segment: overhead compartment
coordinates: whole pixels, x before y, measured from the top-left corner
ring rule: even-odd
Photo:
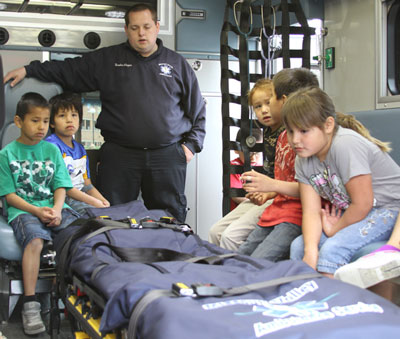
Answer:
[[[160,35],[165,41],[166,46],[174,49],[174,33],[173,24],[170,20],[171,0],[153,0],[135,1],[127,0],[123,1],[101,0],[77,0],[55,1],[33,0],[2,0],[0,3],[4,5],[0,9],[0,49],[22,50],[41,50],[78,53],[119,43],[125,41],[126,37],[124,30],[124,21],[123,17],[126,10],[135,3],[143,2],[151,4],[158,9],[158,14],[160,22]]]

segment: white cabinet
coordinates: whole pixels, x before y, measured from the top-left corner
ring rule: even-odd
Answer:
[[[186,182],[186,192],[189,210],[187,216],[186,221],[197,233],[201,238],[206,240],[208,236],[208,232],[212,225],[222,217],[222,199],[223,195],[222,188],[222,123],[220,86],[220,65],[219,60],[199,60],[202,66],[200,70],[196,72],[200,87],[207,104],[206,127],[206,135],[203,150],[189,163]],[[188,59],[188,63],[192,63],[196,60]]]

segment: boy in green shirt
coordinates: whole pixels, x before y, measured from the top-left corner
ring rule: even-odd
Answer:
[[[36,300],[35,292],[40,264],[40,257],[44,240],[51,240],[53,232],[58,232],[79,217],[78,213],[69,208],[65,203],[66,189],[70,189],[72,185],[70,177],[60,153],[57,147],[43,140],[49,129],[50,112],[48,102],[38,93],[25,93],[18,103],[14,122],[21,131],[20,137],[3,148],[0,152],[0,196],[5,197],[9,223],[13,228],[15,235],[23,250],[22,267],[24,294],[24,301],[22,313],[23,327],[26,334],[31,335],[46,331],[40,313],[40,303]]]

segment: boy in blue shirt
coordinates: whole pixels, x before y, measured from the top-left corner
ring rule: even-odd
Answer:
[[[83,216],[86,212],[86,208],[91,207],[101,208],[110,206],[110,204],[93,185],[90,178],[89,162],[86,151],[83,145],[74,140],[74,136],[78,130],[81,124],[83,117],[81,95],[65,92],[51,98],[49,102],[51,106],[50,119],[50,130],[54,133],[45,139],[54,144],[59,148],[71,178],[74,187],[67,192],[66,203]]]
[[[70,189],[72,185],[69,175],[59,151],[54,145],[42,140],[46,135],[49,127],[50,115],[48,103],[39,93],[25,93],[18,103],[14,122],[21,131],[19,138],[9,144],[0,151],[0,196],[5,197],[8,220],[14,231],[15,235],[23,250],[22,267],[24,294],[22,315],[23,327],[26,334],[31,335],[46,331],[40,313],[40,304],[36,298],[35,292],[40,264],[40,257],[44,240],[52,240],[52,234],[58,232],[79,217],[78,213],[69,208],[65,203],[66,189]]]

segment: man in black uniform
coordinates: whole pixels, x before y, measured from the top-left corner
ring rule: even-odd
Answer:
[[[159,31],[159,25],[154,8],[147,4],[136,4],[127,11],[125,17],[125,30],[128,41],[121,44],[103,48],[87,53],[80,57],[41,63],[35,60],[28,65],[9,72],[4,78],[4,83],[12,78],[11,87],[26,77],[34,77],[43,81],[50,81],[58,83],[66,90],[80,92],[100,91],[102,110],[95,126],[100,129],[105,141],[100,150],[100,164],[97,185],[102,194],[114,205],[136,200],[140,191],[147,208],[167,210],[180,221],[184,222],[186,215],[186,198],[184,194],[187,164],[193,157],[195,153],[201,151],[205,135],[205,106],[194,71],[182,56],[164,46],[161,40],[157,38]]]

